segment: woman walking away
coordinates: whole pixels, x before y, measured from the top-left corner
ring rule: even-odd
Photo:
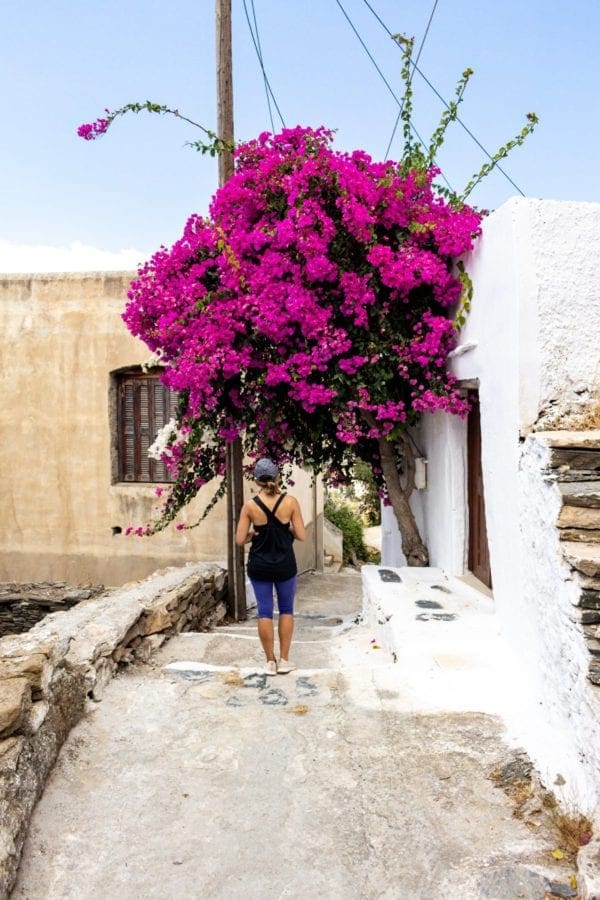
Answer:
[[[236,543],[241,546],[251,541],[247,570],[257,600],[258,614],[258,634],[267,659],[265,670],[267,675],[285,674],[296,668],[288,659],[294,624],[293,612],[297,569],[293,548],[293,540],[305,541],[306,532],[298,499],[281,491],[279,473],[276,465],[270,459],[260,459],[255,466],[254,478],[260,489],[259,494],[244,504],[236,530]],[[273,618],[274,590],[276,594],[279,614],[278,629],[280,648],[280,659],[278,664],[275,659]]]

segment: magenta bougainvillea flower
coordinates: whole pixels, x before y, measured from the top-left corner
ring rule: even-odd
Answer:
[[[392,440],[423,413],[441,411],[464,415],[468,409],[446,364],[458,332],[451,316],[460,300],[462,285],[453,263],[471,248],[480,230],[481,215],[469,206],[441,198],[434,186],[437,168],[411,168],[408,163],[376,162],[362,150],[349,153],[334,150],[329,130],[296,127],[274,135],[265,133],[237,148],[235,175],[214,195],[208,217],[190,216],[181,238],[170,249],[162,248],[140,270],[129,291],[124,322],[166,364],[163,380],[180,395],[178,421],[162,457],[176,478],[156,527],[162,527],[213,475],[224,473],[225,443],[242,436],[247,453],[271,456],[279,462],[306,464],[339,480],[347,479],[355,457],[370,461],[385,493],[379,466],[379,440]]]
[[[110,118],[99,118],[93,122],[80,125],[77,130],[77,135],[87,141],[94,140],[107,132],[110,122]],[[107,114],[110,111],[106,110]]]

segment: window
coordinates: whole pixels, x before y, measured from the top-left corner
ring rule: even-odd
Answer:
[[[149,458],[147,452],[160,429],[175,416],[177,404],[177,395],[160,382],[160,373],[127,372],[117,375],[118,462],[118,477],[120,481],[131,482],[169,482],[173,480],[162,462]]]

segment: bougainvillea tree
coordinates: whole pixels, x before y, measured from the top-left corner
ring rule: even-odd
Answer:
[[[213,197],[208,217],[190,216],[182,237],[170,249],[162,248],[140,270],[130,289],[124,319],[131,332],[142,339],[164,364],[163,381],[179,395],[178,415],[154,445],[175,477],[158,519],[147,531],[164,528],[208,480],[225,473],[225,444],[239,437],[249,458],[267,455],[280,463],[306,466],[340,482],[349,480],[355,459],[369,461],[383,495],[395,511],[408,564],[425,565],[428,558],[408,503],[411,453],[407,431],[423,413],[442,411],[463,416],[469,410],[447,365],[468,296],[468,280],[456,262],[480,233],[481,214],[455,197],[446,198],[434,184],[439,171],[432,162],[444,131],[436,132],[428,155],[410,145],[410,93],[404,110],[406,149],[402,161],[375,162],[364,151],[342,152],[333,147],[332,133],[324,128],[291,128],[274,135],[265,133],[235,149],[235,174]],[[446,122],[453,118],[470,72],[466,74]]]
[[[214,195],[208,220],[192,215],[181,238],[170,250],[162,249],[141,270],[131,287],[125,317],[128,328],[165,362],[164,382],[181,395],[177,442],[166,451],[178,481],[162,517],[167,519],[216,472],[223,473],[225,442],[241,436],[247,452],[323,470],[336,479],[347,479],[355,456],[370,461],[406,532],[410,511],[399,480],[396,442],[421,413],[442,410],[463,415],[468,411],[445,364],[457,332],[450,314],[461,298],[461,280],[453,270],[453,260],[471,248],[481,217],[466,205],[455,208],[431,189],[436,170],[407,170],[395,162],[375,163],[363,152],[343,153],[333,149],[331,132],[297,127],[273,136],[266,134],[236,149],[236,174]],[[415,527],[408,549],[409,559],[424,552]]]

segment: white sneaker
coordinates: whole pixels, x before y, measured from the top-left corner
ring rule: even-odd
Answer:
[[[278,674],[286,674],[296,669],[296,666],[292,663],[282,658],[279,663],[277,667]]]
[[[278,669],[277,664],[275,660],[268,660],[265,666],[264,673],[267,675],[272,676],[277,675]]]

